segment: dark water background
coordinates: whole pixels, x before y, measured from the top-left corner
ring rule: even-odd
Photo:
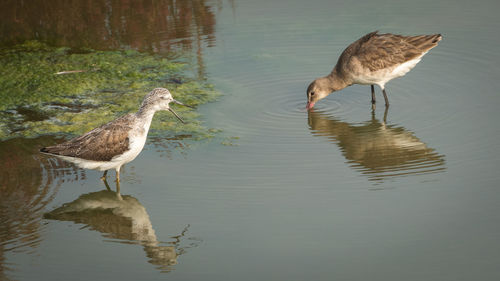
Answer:
[[[116,202],[99,179],[100,172],[79,170],[58,160],[37,155],[35,148],[55,142],[55,138],[13,139],[0,143],[1,170],[0,279],[26,280],[304,280],[496,280],[500,278],[499,158],[499,95],[496,83],[500,73],[498,1],[435,1],[314,1],[68,1],[2,2],[0,32],[3,46],[35,38],[55,45],[101,49],[131,48],[191,61],[195,77],[209,80],[225,95],[217,102],[200,107],[208,127],[222,128],[221,138],[200,142],[183,149],[172,149],[169,139],[152,141],[137,159],[125,167],[122,179],[123,202]],[[405,34],[442,33],[444,38],[409,74],[386,85],[391,104],[387,113],[382,105],[371,111],[369,86],[352,86],[321,101],[310,115],[305,110],[305,88],[315,78],[329,73],[342,49],[363,34],[375,30]]]

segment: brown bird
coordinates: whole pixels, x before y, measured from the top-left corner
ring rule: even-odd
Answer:
[[[340,56],[335,67],[329,75],[314,80],[309,86],[307,90],[307,109],[313,108],[316,102],[326,97],[331,93],[342,89],[353,84],[371,85],[372,101],[372,105],[376,102],[375,97],[374,84],[378,85],[382,90],[384,97],[386,106],[390,106],[384,86],[387,82],[395,78],[403,76],[413,68],[429,50],[435,47],[442,38],[441,34],[408,36],[397,35],[388,33],[384,34],[380,34],[376,31],[367,34],[347,47]]]

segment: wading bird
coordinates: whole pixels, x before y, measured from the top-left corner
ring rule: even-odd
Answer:
[[[384,87],[387,82],[395,78],[403,76],[413,68],[429,50],[435,47],[442,38],[441,34],[409,36],[405,36],[392,34],[380,34],[377,31],[367,34],[347,47],[340,56],[335,67],[329,75],[314,80],[309,86],[307,90],[307,109],[313,108],[316,102],[326,97],[331,93],[342,89],[353,84],[371,85],[372,103],[374,105],[376,101],[375,97],[374,84],[378,85],[382,90],[384,97],[386,106],[389,106],[387,94]]]
[[[163,88],[156,88],[146,95],[138,112],[125,115],[117,119],[92,130],[83,135],[57,145],[42,148],[40,151],[63,159],[73,163],[82,168],[99,170],[104,172],[102,179],[106,180],[107,170],[112,169],[116,169],[116,174],[117,190],[119,186],[120,179],[119,175],[121,166],[135,159],[142,150],[145,143],[152,119],[156,111],[161,110],[167,110],[174,114],[181,122],[185,123],[170,106],[171,102],[182,105],[188,106],[175,100],[167,89]]]

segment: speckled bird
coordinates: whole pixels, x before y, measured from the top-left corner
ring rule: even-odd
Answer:
[[[106,180],[107,170],[116,169],[116,181],[119,185],[120,177],[120,168],[125,164],[130,162],[136,158],[144,147],[152,119],[156,111],[161,110],[167,110],[174,114],[181,122],[185,123],[170,106],[170,102],[186,106],[188,106],[174,99],[169,91],[164,88],[156,88],[146,95],[138,112],[125,115],[117,119],[92,130],[83,135],[57,145],[42,148],[40,152],[52,155],[73,163],[82,168],[99,170],[104,172],[102,179]]]

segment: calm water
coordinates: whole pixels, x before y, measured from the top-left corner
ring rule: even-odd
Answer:
[[[160,7],[144,4],[136,17],[126,16],[132,4],[116,7],[105,1],[92,1],[96,18],[87,35],[77,36],[71,25],[24,23],[22,32],[4,35],[6,43],[37,36],[54,44],[111,48],[129,47],[162,53],[177,49],[192,51],[199,75],[215,84],[225,97],[201,108],[207,126],[222,129],[221,137],[180,150],[167,151],[151,144],[123,171],[121,188],[124,201],[118,201],[99,179],[100,172],[79,170],[63,162],[36,154],[36,147],[56,142],[51,138],[9,140],[0,145],[1,168],[0,279],[27,280],[441,280],[500,280],[500,229],[499,144],[500,130],[498,80],[500,73],[498,1],[476,3],[449,1],[320,1],[261,1],[179,1],[158,2]],[[369,86],[352,86],[321,101],[312,113],[305,112],[305,88],[314,78],[328,74],[344,47],[365,33],[375,30],[405,34],[442,33],[444,38],[409,74],[386,85],[391,105],[386,113],[382,105],[371,111]],[[234,146],[221,145],[221,139],[230,139]],[[17,7],[17,15],[22,16],[27,7]],[[50,12],[40,14],[50,18]],[[376,88],[379,102],[382,96]]]

